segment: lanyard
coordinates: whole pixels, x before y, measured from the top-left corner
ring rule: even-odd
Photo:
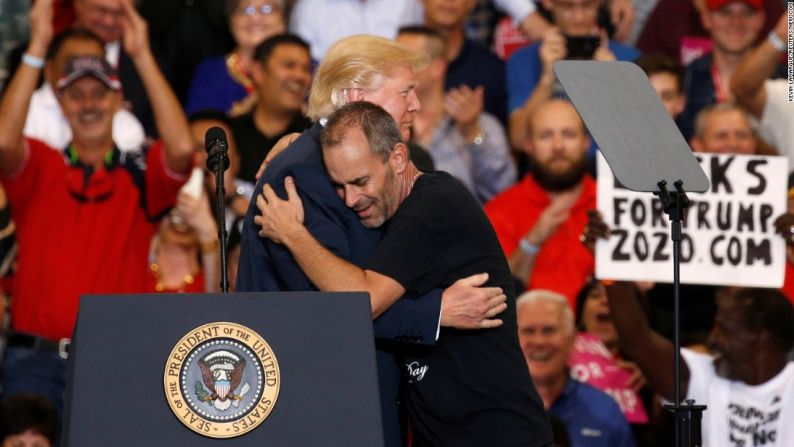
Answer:
[[[716,100],[717,103],[723,102],[728,100],[723,80],[715,64],[713,62],[710,70],[715,92]]]

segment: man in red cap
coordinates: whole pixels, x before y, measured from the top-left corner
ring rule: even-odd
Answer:
[[[730,87],[731,77],[742,58],[752,49],[758,38],[764,22],[764,0],[705,0],[705,6],[701,11],[701,20],[703,25],[709,32],[713,45],[711,52],[695,60],[686,68],[685,81],[686,107],[680,118],[682,132],[688,140],[693,134],[695,118],[700,110],[711,104],[734,100]]]
[[[52,37],[52,0],[37,0],[31,11],[31,40],[19,69],[15,73],[0,104],[0,180],[7,193],[18,230],[19,257],[12,293],[11,329],[5,354],[2,386],[5,396],[26,392],[44,395],[58,408],[62,408],[67,348],[76,318],[79,295],[91,293],[129,293],[145,290],[148,249],[158,218],[172,206],[192,164],[193,144],[187,121],[176,98],[159,69],[149,48],[147,25],[134,9],[130,0],[122,0],[123,12],[121,18],[125,50],[133,60],[148,93],[162,139],[143,151],[121,153],[113,142],[112,119],[122,103],[121,85],[115,72],[104,59],[96,56],[82,56],[71,59],[56,86],[58,99],[72,130],[73,140],[63,151],[56,151],[40,141],[22,137],[22,131],[31,96],[38,83],[44,55]]]

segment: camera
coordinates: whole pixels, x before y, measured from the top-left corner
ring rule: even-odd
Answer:
[[[597,36],[573,36],[565,35],[567,54],[566,59],[573,60],[591,60],[596,50],[600,44],[600,38]]]

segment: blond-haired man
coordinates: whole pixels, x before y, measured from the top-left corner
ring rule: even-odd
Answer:
[[[260,196],[265,182],[274,187],[279,195],[285,198],[284,177],[291,176],[300,187],[299,193],[303,203],[305,226],[316,239],[337,256],[360,265],[370,257],[381,237],[381,230],[366,227],[360,223],[357,213],[347,208],[330,182],[323,163],[320,139],[324,120],[340,107],[353,101],[370,101],[383,107],[399,125],[403,141],[408,139],[414,115],[421,107],[415,92],[416,83],[414,72],[426,62],[422,57],[385,38],[361,35],[342,39],[330,49],[319,66],[312,84],[308,114],[316,123],[271,161],[257,185],[254,197]],[[400,299],[374,321],[376,338],[416,344],[434,344],[438,333],[438,325],[462,328],[478,328],[500,323],[485,316],[490,309],[501,306],[505,298],[499,288],[475,288],[486,281],[486,275],[476,275],[457,282],[443,292],[437,290],[417,299]],[[285,247],[258,236],[254,218],[258,212],[256,204],[252,202],[244,223],[241,255],[237,284],[238,291],[279,291],[317,290]],[[392,352],[378,348],[378,366],[386,446],[402,445],[397,407],[399,372]]]

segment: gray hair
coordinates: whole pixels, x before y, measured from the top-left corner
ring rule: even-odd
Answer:
[[[345,138],[349,129],[356,128],[361,129],[367,139],[370,151],[385,163],[389,158],[396,145],[402,141],[402,136],[399,128],[392,117],[382,107],[366,101],[357,101],[341,107],[330,116],[321,136],[321,143],[324,151],[340,145]]]
[[[544,303],[553,304],[559,307],[562,313],[563,323],[564,328],[567,334],[574,334],[576,329],[574,315],[566,297],[563,295],[553,291],[542,289],[537,289],[525,292],[518,297],[516,301],[516,310],[524,305],[534,303]]]
[[[700,110],[696,116],[695,121],[694,136],[698,137],[702,137],[706,127],[706,121],[709,115],[716,112],[723,113],[725,112],[736,111],[740,112],[745,118],[749,125],[750,122],[749,117],[746,111],[734,103],[730,102],[721,102],[719,103],[711,104]]]

